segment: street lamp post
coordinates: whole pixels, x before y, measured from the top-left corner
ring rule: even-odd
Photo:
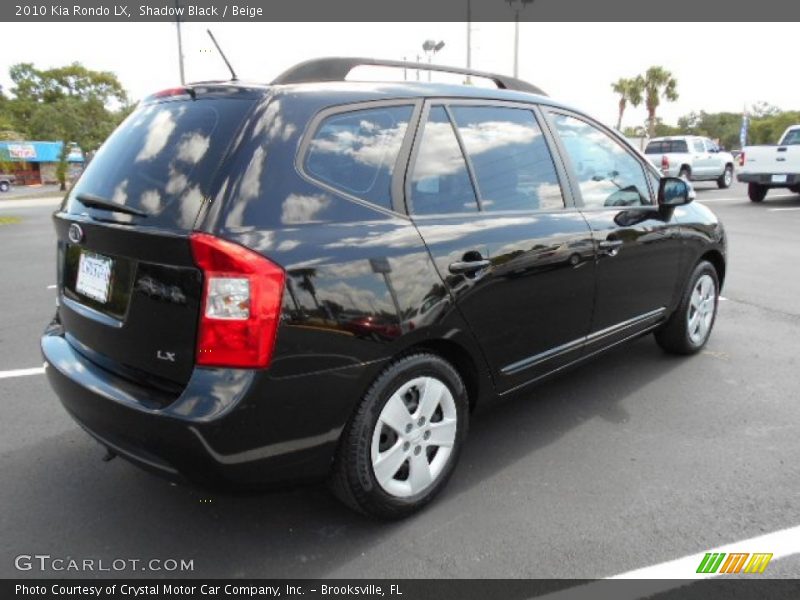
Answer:
[[[518,70],[519,38],[519,16],[521,11],[529,4],[533,4],[534,0],[506,0],[509,6],[514,10],[515,16],[514,54],[514,61],[513,74],[516,79],[519,75]]]
[[[432,59],[433,55],[440,51],[445,45],[445,42],[443,41],[436,42],[435,40],[429,39],[423,43],[422,48],[426,54],[428,59],[428,65],[432,64]],[[428,74],[428,81],[431,82],[431,72],[429,69]]]

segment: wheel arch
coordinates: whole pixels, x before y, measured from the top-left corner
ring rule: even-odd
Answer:
[[[701,255],[697,262],[699,262],[704,260],[710,262],[715,269],[718,277],[720,289],[722,288],[726,272],[726,265],[725,260],[721,252],[716,249],[710,249]]]
[[[423,341],[408,347],[391,359],[390,363],[409,355],[424,352],[435,354],[450,363],[460,375],[465,385],[469,402],[470,412],[474,412],[484,395],[489,394],[493,386],[489,380],[487,371],[481,368],[476,359],[465,346],[451,339],[435,339]]]

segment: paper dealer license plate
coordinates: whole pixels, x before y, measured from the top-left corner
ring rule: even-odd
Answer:
[[[111,284],[113,259],[88,252],[81,252],[79,260],[79,265],[76,283],[76,291],[81,294],[96,301],[104,304],[108,301]]]

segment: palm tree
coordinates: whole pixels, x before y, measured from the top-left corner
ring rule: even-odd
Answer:
[[[640,75],[632,79],[625,78],[621,78],[616,82],[611,84],[613,91],[619,95],[619,112],[617,126],[617,130],[621,131],[622,125],[622,119],[628,103],[635,107],[639,106],[643,100],[644,80]]]
[[[644,78],[644,86],[645,102],[648,113],[648,133],[651,138],[654,134],[656,122],[656,111],[662,98],[668,101],[674,101],[678,99],[677,86],[677,81],[669,71],[659,66],[652,66],[646,72]]]

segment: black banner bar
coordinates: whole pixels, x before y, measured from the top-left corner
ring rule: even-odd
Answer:
[[[568,21],[614,22],[671,21],[686,15],[693,21],[715,22],[734,21],[800,21],[800,2],[784,0],[727,0],[723,1],[671,0],[667,2],[659,0],[535,0],[524,5],[517,0],[520,11],[504,0],[317,0],[264,2],[259,0],[179,0],[176,7],[175,0],[12,0],[0,3],[0,21],[17,22],[85,22],[96,21],[139,22],[174,21],[178,15],[183,21],[222,22],[290,22],[350,22],[389,21],[452,22],[471,20],[476,22],[527,21],[547,22]],[[675,23],[676,30],[680,30],[680,23]]]
[[[269,600],[276,598],[314,600],[340,598],[411,600],[521,600],[531,598],[545,600],[713,600],[718,598],[744,600],[796,600],[800,595],[800,579],[727,579],[723,577],[703,580],[430,580],[279,580],[258,579],[226,580],[177,579],[173,580],[122,580],[106,579],[84,580],[4,580],[0,586],[0,597],[5,600],[29,598],[57,600],[115,599],[119,600],[163,598],[193,600],[201,599],[212,600],[256,599]]]

